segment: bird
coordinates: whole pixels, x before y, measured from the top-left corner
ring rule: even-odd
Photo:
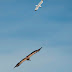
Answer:
[[[43,0],[42,0],[38,3],[39,4],[34,6],[36,6],[35,11],[36,11],[40,8],[38,7],[43,7],[41,5],[43,2]]]
[[[23,62],[27,60],[27,61],[31,61],[30,58],[31,56],[40,51],[42,47],[40,48],[39,49],[34,51],[24,58],[19,62],[18,62],[14,68],[20,66]]]

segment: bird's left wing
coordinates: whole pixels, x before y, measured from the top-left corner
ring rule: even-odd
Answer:
[[[40,48],[39,49],[34,51],[27,56],[29,58],[36,53],[40,51],[42,47]]]
[[[38,5],[39,5],[40,7],[43,2],[43,0],[41,0]]]

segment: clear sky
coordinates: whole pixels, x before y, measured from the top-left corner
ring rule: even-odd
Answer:
[[[42,7],[41,9],[40,7],[38,11],[34,11],[35,7],[40,1],[41,0],[0,0],[0,72],[72,72],[72,0],[44,0],[44,4],[43,2]],[[40,52],[31,57],[31,61],[27,61],[22,64],[17,68],[13,69],[13,68],[19,61],[25,57],[30,53],[35,50],[41,47],[41,46],[43,47]]]

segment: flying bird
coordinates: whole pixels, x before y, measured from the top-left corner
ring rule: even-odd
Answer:
[[[43,0],[41,0],[38,5],[36,5],[35,11],[36,11],[40,8],[38,7],[43,7],[41,5],[43,2]]]
[[[20,66],[24,61],[28,60],[32,61],[30,59],[31,56],[40,51],[42,47],[40,48],[39,49],[34,51],[24,58],[18,63],[16,65],[14,68]]]

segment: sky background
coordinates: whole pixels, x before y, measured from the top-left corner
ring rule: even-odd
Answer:
[[[41,9],[40,7],[38,11],[34,11],[35,7],[40,1],[41,0],[0,0],[0,72],[72,72],[72,0],[44,0],[44,4],[43,2],[42,7]],[[43,47],[40,52],[31,57],[31,61],[27,61],[22,64],[17,68],[13,69],[16,64],[22,59],[28,55],[28,54],[37,49],[41,47],[41,46]]]

